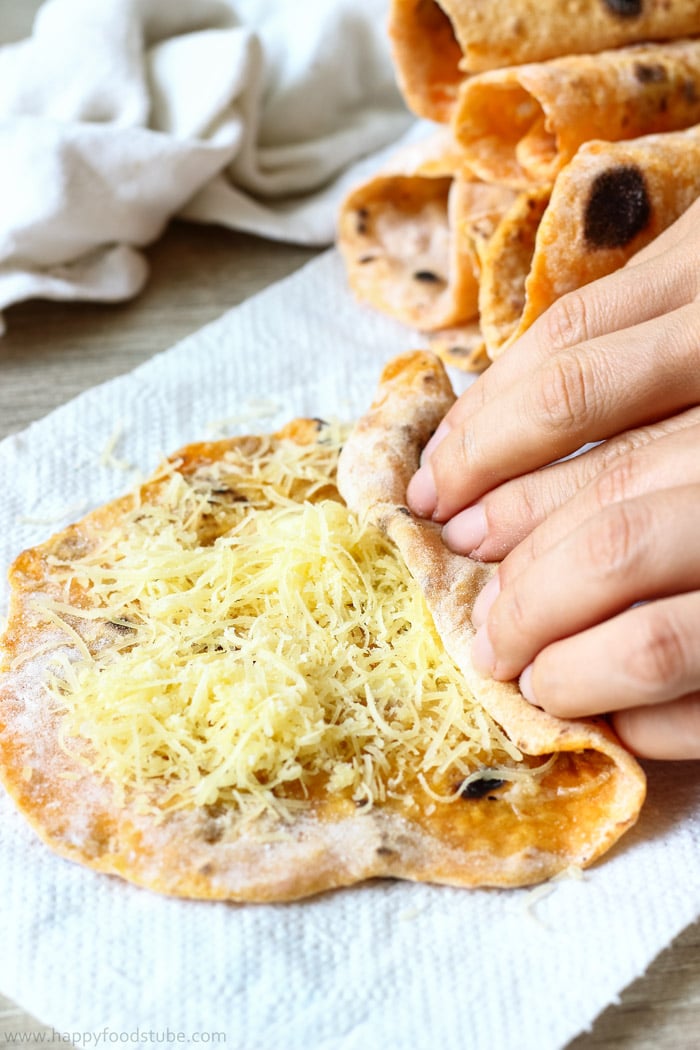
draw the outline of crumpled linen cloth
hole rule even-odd
[[[362,160],[396,141],[412,123],[394,83],[386,26],[386,0],[152,0],[49,0],[38,11],[32,37],[0,49],[0,308],[27,298],[120,300],[137,294],[147,277],[147,265],[139,249],[156,239],[174,215],[300,243],[323,244],[333,240],[336,210],[341,197],[376,159]]]

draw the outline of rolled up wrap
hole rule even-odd
[[[663,44],[646,45],[564,58],[485,73],[466,80],[461,88],[454,116],[454,132],[468,165],[480,178],[522,188],[535,184],[550,184],[583,143],[603,136],[608,141],[627,140],[654,133],[679,130],[700,123],[700,39]]]
[[[448,135],[440,134],[396,154],[385,169],[354,190],[344,202],[339,219],[338,244],[346,265],[349,283],[358,298],[418,330],[427,332],[464,325],[478,315],[479,253],[516,195],[515,190],[476,181],[461,163]]]
[[[628,260],[676,220],[700,194],[700,124],[691,129],[616,143],[597,141],[586,143],[557,177],[548,205],[545,190],[522,193],[504,216],[481,256],[482,276],[479,299],[481,327],[490,359],[496,358],[524,332],[559,297],[625,265]]]
[[[393,0],[390,18],[390,28],[399,82],[408,104],[418,114],[440,122],[450,121],[460,84],[465,76],[487,70],[614,48],[644,41],[670,40],[700,34],[700,0],[507,0],[504,5],[485,0]]]

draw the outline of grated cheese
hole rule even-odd
[[[125,429],[123,423],[118,422],[102,450],[99,457],[99,462],[101,466],[125,472],[133,471],[136,468],[129,462],[116,456],[115,451],[123,436]]]
[[[128,797],[144,807],[175,808],[230,803],[253,817],[265,811],[286,819],[322,790],[370,805],[392,798],[409,804],[417,775],[433,799],[447,802],[458,784],[488,762],[491,775],[511,779],[534,772],[515,768],[522,756],[483,710],[466,697],[463,678],[443,648],[421,592],[389,540],[373,527],[363,527],[340,501],[334,483],[339,441],[337,433],[320,445],[301,447],[291,442],[263,443],[252,459],[233,448],[223,459],[184,476],[177,463],[162,467],[155,496],[151,484],[142,490],[132,511],[86,555],[74,561],[53,561],[54,572],[64,575],[63,600],[43,598],[42,615],[85,639],[69,662],[63,650],[55,655],[50,691],[63,716],[61,736],[65,750],[113,783],[120,803]]]

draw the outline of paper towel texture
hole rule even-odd
[[[563,879],[541,898],[528,891],[464,891],[394,882],[376,882],[288,905],[237,906],[165,899],[55,857],[41,844],[4,795],[0,799],[0,989],[46,1023],[68,1033],[103,1033],[101,1045],[158,1042],[162,1045],[197,1045],[197,1035],[229,1050],[375,1050],[429,1050],[440,1045],[487,1049],[554,1050],[582,1031],[700,910],[700,765],[651,764],[649,798],[639,823],[609,856],[581,879]],[[329,253],[128,375],[90,391],[0,445],[0,562],[5,566],[18,552],[128,487],[132,475],[114,464],[115,457],[150,472],[162,454],[219,431],[234,433],[268,430],[299,414],[353,418],[367,407],[384,361],[417,343],[409,332],[350,301],[337,255]],[[4,612],[7,590],[3,573],[0,606]],[[248,415],[233,427],[221,421]],[[103,454],[116,437],[112,457]]]

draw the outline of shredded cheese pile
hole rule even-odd
[[[338,445],[302,447],[287,441],[262,447],[253,459],[230,452],[224,460],[187,476],[168,466],[155,489],[85,557],[54,566],[65,573],[65,601],[46,601],[45,614],[60,618],[88,640],[81,655],[70,660],[57,654],[52,692],[63,714],[62,746],[113,783],[122,802],[127,796],[165,809],[231,803],[251,814],[274,812],[285,819],[321,789],[367,804],[396,797],[411,805],[410,789],[417,777],[436,798],[458,794],[461,782],[485,763],[512,766],[522,757],[487,715],[465,695],[464,681],[439,640],[422,594],[388,539],[372,527],[362,528],[333,489]]]

